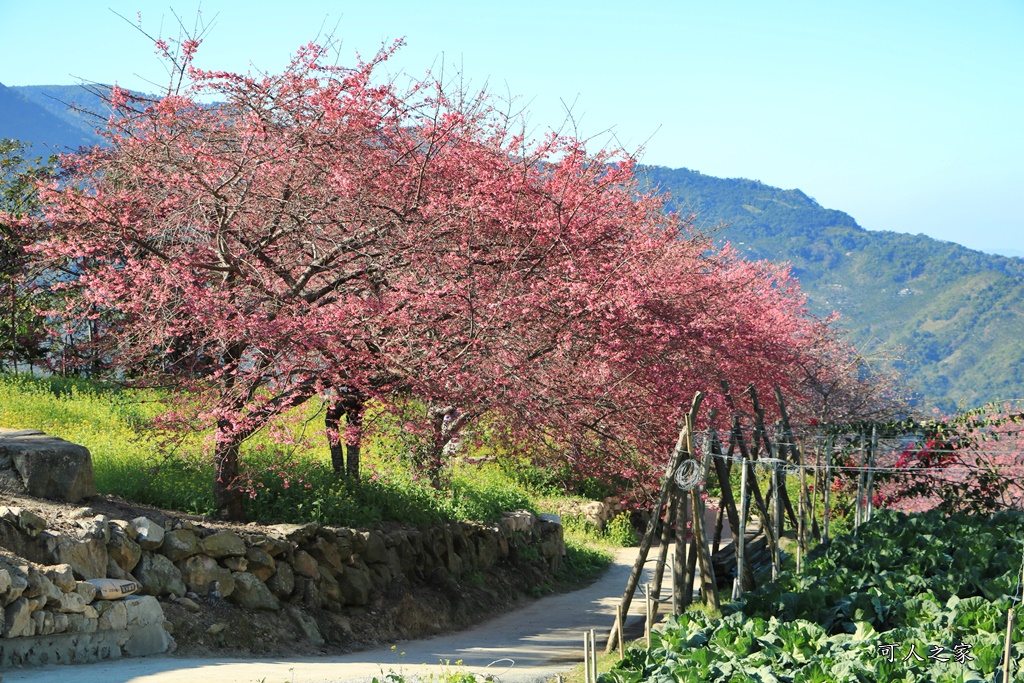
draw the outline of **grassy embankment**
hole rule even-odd
[[[562,494],[543,469],[506,454],[489,452],[486,439],[452,464],[450,490],[436,491],[402,458],[407,439],[400,429],[382,430],[362,448],[363,478],[358,484],[336,476],[331,469],[319,403],[310,402],[282,420],[272,433],[263,430],[245,443],[242,457],[251,492],[246,509],[251,520],[264,523],[303,522],[370,527],[387,522],[422,525],[448,520],[495,521],[506,510],[527,509],[537,512],[562,512],[587,501]],[[38,429],[90,448],[98,491],[137,502],[199,515],[213,514],[211,443],[209,432],[178,437],[170,447],[146,426],[164,407],[160,394],[98,386],[85,380],[0,375],[0,427]],[[629,542],[631,534],[621,519],[604,534],[586,525],[578,515],[564,514],[563,519],[569,553],[561,582],[571,584],[597,576],[610,560],[609,548]]]

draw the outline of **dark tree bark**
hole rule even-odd
[[[232,521],[243,522],[247,521],[244,506],[243,492],[240,487],[239,458],[241,440],[233,437],[223,437],[219,435],[226,433],[229,428],[229,424],[218,422],[218,435],[215,447],[214,460],[215,469],[214,492],[215,503],[219,514],[225,516]]]
[[[360,475],[360,453],[362,416],[364,405],[364,397],[357,391],[344,386],[340,391],[340,397],[329,405],[325,417],[325,424],[327,428],[333,471],[339,475],[345,475],[358,482]],[[343,415],[346,419],[346,428],[342,430],[340,422]]]

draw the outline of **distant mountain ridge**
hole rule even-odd
[[[696,212],[698,226],[707,229],[726,224],[714,234],[719,241],[729,240],[745,257],[791,263],[814,312],[822,316],[838,309],[854,343],[871,353],[900,353],[909,382],[920,392],[923,404],[949,410],[962,406],[972,408],[992,400],[1024,398],[1024,259],[983,253],[921,235],[863,230],[848,213],[824,208],[800,190],[783,190],[754,180],[717,178],[684,168],[643,167],[640,172],[649,185],[671,192],[671,206],[686,213]],[[101,99],[81,86],[0,86],[0,136],[34,143],[34,155],[100,143],[94,120],[64,105],[72,102],[85,110],[101,112],[106,108]]]
[[[0,84],[0,138],[10,138],[33,143],[33,154],[42,156],[83,146],[98,144],[102,139],[95,133],[94,126],[85,117],[69,110],[62,102],[81,102],[88,99],[86,106],[98,104],[98,99],[93,96],[87,98],[88,92],[79,86],[32,86],[10,87]]]
[[[783,190],[752,180],[715,178],[692,170],[649,167],[642,169],[649,185],[671,192],[671,206],[686,213],[695,212],[699,227],[727,226],[714,233],[718,241],[728,240],[746,257],[790,263],[809,299],[810,309],[821,316],[839,310],[854,342],[870,353],[900,353],[909,382],[921,393],[924,404],[948,410],[975,407],[989,401],[1024,397],[1024,259],[982,253],[922,235],[863,230],[847,213],[825,208],[799,190]]]

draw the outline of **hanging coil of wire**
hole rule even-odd
[[[754,462],[756,465],[766,469],[774,470],[785,465],[787,461],[775,458],[760,458]]]
[[[689,459],[683,461],[677,469],[675,473],[675,482],[680,489],[689,491],[697,487],[700,482],[701,476],[701,467],[699,462],[694,459]]]

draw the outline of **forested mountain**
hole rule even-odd
[[[714,230],[717,240],[728,240],[747,257],[790,263],[809,299],[812,310],[821,315],[838,310],[853,340],[870,355],[899,355],[904,361],[901,365],[926,405],[950,410],[960,405],[974,407],[989,401],[1024,397],[1024,260],[986,254],[920,235],[864,230],[846,213],[823,208],[800,190],[782,190],[753,180],[716,178],[686,169],[647,167],[645,173],[649,184],[672,193],[672,206],[686,213],[695,212],[698,227]]]
[[[728,240],[747,257],[789,262],[809,297],[811,309],[821,316],[837,310],[853,341],[870,355],[899,356],[913,387],[921,394],[923,405],[952,410],[959,406],[974,407],[992,400],[1024,398],[1024,259],[990,255],[920,235],[864,230],[845,212],[825,208],[799,190],[784,190],[747,179],[720,179],[682,168],[644,167],[643,173],[650,185],[671,193],[673,208],[696,214],[699,227],[713,231],[720,241]],[[103,102],[82,86],[0,86],[0,136],[34,143],[33,153],[40,155],[99,142],[94,120],[66,106],[70,102],[85,110],[103,112]]]
[[[68,105],[74,105],[90,111],[102,111],[102,103],[97,97],[81,86],[24,86],[8,87],[0,84],[0,138],[10,138],[33,143],[32,153],[39,156],[100,143],[101,139],[95,132],[96,122]]]

